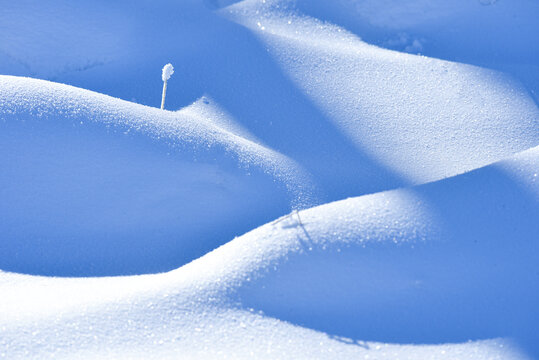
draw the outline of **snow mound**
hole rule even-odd
[[[319,359],[369,357],[382,359],[400,357],[408,358],[525,359],[538,352],[533,313],[539,294],[536,277],[539,248],[535,240],[539,229],[536,220],[539,213],[538,147],[502,162],[440,182],[349,199],[290,214],[242,236],[180,269],[164,274],[129,277],[84,279],[47,278],[1,273],[0,280],[3,295],[0,299],[0,343],[10,358],[23,358],[26,351],[39,357],[82,358],[104,356],[172,358],[179,353],[188,359],[211,355],[235,358],[315,358]],[[441,342],[445,345],[416,345]]]
[[[368,43],[395,50],[422,54],[431,57],[477,65],[510,73],[526,84],[538,101],[539,91],[539,67],[536,60],[539,55],[539,43],[530,40],[529,35],[538,33],[539,25],[536,19],[539,12],[539,5],[536,1],[520,0],[510,1],[484,0],[417,0],[404,2],[397,0],[338,0],[330,2],[297,0],[296,4],[302,13],[339,25],[356,34]]]
[[[393,0],[215,0],[84,2],[53,0],[41,4],[24,0],[2,4],[0,15],[0,73],[36,78],[0,76],[0,358],[132,358],[457,359],[539,359],[538,323],[539,203],[539,87],[537,2],[529,0],[416,0],[404,2]],[[167,110],[158,110],[162,87],[160,68],[169,61],[174,64],[174,84],[167,93]]]
[[[280,1],[244,1],[223,10],[226,16],[247,27],[266,45],[280,67],[321,112],[325,118],[363,157],[357,157],[347,165],[362,168],[367,159],[398,177],[401,183],[417,184],[440,179],[477,168],[537,145],[539,140],[539,110],[527,89],[505,74],[468,65],[390,51],[367,44],[354,35],[336,26],[303,16],[291,15],[289,11],[279,9]],[[355,176],[355,184],[360,184],[364,176]],[[378,179],[375,173],[369,172],[369,179]]]
[[[289,211],[291,207],[305,206],[313,202],[309,177],[291,160],[273,150],[241,137],[215,124],[197,109],[204,105],[210,114],[214,106],[210,104],[194,105],[179,112],[161,111],[73,87],[32,79],[0,76],[0,145],[2,149],[0,182],[2,195],[0,231],[5,237],[0,245],[1,250],[0,269],[46,275],[105,275],[132,274],[170,270],[200,256],[231,238]]]
[[[539,232],[539,148],[534,148],[512,159],[439,182],[350,199],[291,214],[246,236],[239,248],[247,249],[256,240],[256,246],[244,253],[245,261],[258,263],[250,269],[244,265],[238,299],[243,306],[262,310],[265,314],[325,332],[357,339],[404,343],[447,343],[511,335],[537,351],[538,338],[534,329],[539,319],[535,310],[539,297],[537,277],[539,250],[537,239]],[[229,244],[236,259],[240,249],[232,249],[233,242],[222,247],[223,253]]]
[[[459,7],[445,1],[402,3],[393,1],[376,2],[336,1],[241,1],[216,11],[216,7],[227,5],[233,1],[166,1],[167,12],[162,11],[164,4],[151,4],[136,1],[109,7],[106,14],[118,14],[122,31],[103,21],[98,8],[88,3],[91,10],[83,13],[84,4],[54,3],[60,13],[65,13],[65,21],[41,19],[39,12],[28,12],[24,2],[9,3],[10,15],[15,18],[20,15],[50,32],[46,56],[35,57],[34,45],[42,43],[41,38],[17,22],[10,22],[6,33],[18,35],[17,42],[33,45],[7,51],[13,42],[0,42],[13,59],[33,59],[29,66],[35,68],[42,66],[60,67],[82,58],[76,51],[66,52],[62,37],[70,34],[84,39],[88,26],[75,26],[70,19],[97,24],[121,43],[111,56],[108,46],[93,46],[88,58],[107,57],[111,59],[96,67],[54,73],[31,71],[22,74],[50,79],[147,105],[159,106],[162,84],[159,71],[167,61],[175,65],[175,85],[167,90],[167,109],[180,109],[205,96],[214,100],[240,126],[268,147],[292,159],[315,178],[321,194],[320,203],[441,179],[477,168],[537,145],[539,141],[538,109],[530,95],[532,90],[505,74],[478,67],[396,52],[371,46],[353,33],[324,21],[347,25],[344,15],[357,20],[354,5],[367,15],[383,21],[384,4],[388,5],[387,16],[395,18],[406,9],[416,18],[425,13],[438,13]],[[520,18],[512,36],[531,34],[537,22],[528,23],[534,8],[519,2],[511,11],[499,12],[500,7],[510,7],[506,1],[484,7],[474,0],[470,6],[458,0],[464,13],[497,11],[496,18],[506,24]],[[528,53],[520,46],[521,57],[508,60],[511,67],[521,58],[528,67],[535,64],[534,48]],[[535,72],[529,70],[521,80],[533,78]],[[14,74],[16,70],[7,65],[0,68]],[[135,9],[125,15],[122,6]],[[304,13],[319,16],[320,21]],[[476,24],[467,16],[467,23]],[[438,33],[429,28],[427,33]]]

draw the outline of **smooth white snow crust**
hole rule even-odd
[[[0,18],[0,164],[0,359],[85,359],[106,358],[155,359],[539,359],[539,128],[538,5],[533,1],[458,0],[454,1],[342,0],[213,0],[102,2],[74,3],[55,0],[45,3],[14,1],[3,4]],[[161,73],[163,82],[174,72],[179,84],[167,91],[167,111],[158,110],[162,85],[155,73],[167,62]]]

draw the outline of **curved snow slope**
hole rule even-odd
[[[80,87],[0,75],[0,269],[44,275],[113,275],[164,271],[199,258],[169,274],[77,279],[31,276],[0,271],[0,358],[238,358],[517,359],[538,358],[538,226],[539,111],[537,105],[537,3],[531,0],[381,1],[225,0],[94,1],[74,3],[66,0],[3,2],[0,14],[0,73],[37,77]],[[254,230],[201,257],[205,253],[241,233],[298,207],[376,192],[287,215]],[[168,84],[166,107],[174,113],[136,104],[159,106],[161,90],[161,67],[170,61],[176,69]],[[430,56],[426,57],[395,52],[367,44]],[[522,151],[510,159],[477,169]],[[414,184],[424,185],[380,192]]]
[[[365,340],[442,343],[500,336],[521,336],[535,345],[539,339],[535,330],[539,317],[536,308],[539,298],[539,242],[539,148],[535,148],[512,159],[453,178],[408,189],[402,189],[345,200],[292,214],[245,236],[242,244],[232,242],[223,247],[235,255],[228,259],[237,259],[240,249],[248,249],[243,255],[246,263],[256,263],[242,268],[243,284],[237,295],[243,306],[263,310],[266,314],[323,331]]]
[[[236,134],[217,107],[205,99],[179,112],[161,111],[73,87],[34,79],[0,76],[0,197],[0,234],[0,269],[27,273],[68,276],[134,274],[170,270],[198,257],[233,237],[289,211],[291,207],[312,204],[310,180],[294,162],[270,149]]]
[[[290,15],[290,11],[280,9],[281,1],[260,2],[247,0],[222,10],[226,16],[248,27],[266,46],[277,62],[298,88],[320,111],[328,122],[358,151],[364,154],[380,168],[388,169],[401,179],[416,184],[440,179],[482,166],[538,144],[539,138],[539,110],[525,88],[504,74],[472,66],[389,51],[369,45],[342,29],[307,17]]]
[[[539,56],[539,43],[530,39],[529,35],[539,33],[539,24],[536,19],[539,12],[539,2],[531,0],[515,0],[511,1],[489,0],[417,0],[411,1],[389,0],[348,0],[322,1],[296,0],[295,4],[302,13],[339,25],[354,33],[367,42],[379,46],[399,51],[417,54],[418,53],[431,57],[477,65],[510,73],[528,86],[535,98],[539,101],[539,66],[536,60]]]
[[[326,359],[367,357],[379,359],[409,358],[418,359],[524,359],[538,355],[535,307],[539,298],[538,268],[539,248],[537,243],[539,207],[539,146],[496,164],[440,182],[349,199],[290,214],[244,235],[178,270],[163,274],[128,277],[89,279],[46,278],[4,273],[0,274],[0,344],[7,358],[42,357],[71,358],[114,357],[153,358],[196,357]],[[441,342],[446,345],[412,345]],[[505,339],[482,340],[501,336]]]
[[[539,143],[538,109],[525,87],[503,74],[475,67],[390,51],[371,46],[345,30],[303,15],[311,13],[339,24],[339,18],[312,12],[305,2],[281,1],[243,1],[217,11],[216,6],[228,5],[232,1],[132,1],[125,3],[94,2],[82,4],[56,0],[34,5],[35,11],[29,11],[27,2],[9,2],[0,15],[5,31],[1,31],[0,57],[30,69],[17,71],[15,64],[0,66],[0,71],[55,80],[150,106],[159,106],[162,85],[160,72],[163,65],[171,61],[176,71],[168,83],[167,108],[178,109],[205,95],[213,99],[240,125],[267,146],[293,159],[315,178],[324,196],[320,202],[330,201],[439,179],[483,166]],[[344,8],[343,1],[311,1],[321,7]],[[513,21],[514,11],[520,14],[529,8],[516,7],[513,12],[508,12],[504,22]],[[42,16],[50,8],[56,9],[56,15]],[[93,42],[104,37],[103,46],[95,46]],[[19,16],[26,21],[9,21]],[[118,21],[108,21],[114,13]],[[430,7],[421,2],[417,8]],[[95,39],[89,39],[89,33],[95,33]],[[481,10],[498,9],[496,5]]]
[[[132,274],[170,270],[201,255],[234,236],[289,211],[290,206],[301,207],[321,202],[320,192],[326,192],[329,181],[333,199],[341,191],[342,174],[359,183],[384,188],[392,176],[368,172],[362,167],[356,168],[354,159],[343,149],[330,153],[323,149],[324,154],[340,158],[323,169],[327,174],[308,173],[299,165],[311,161],[298,154],[293,160],[260,144],[260,139],[208,97],[175,113],[142,106],[64,85],[24,78],[1,76],[0,103],[3,172],[0,176],[3,200],[0,210],[4,220],[0,226],[5,238],[0,269],[34,274],[71,276]],[[398,115],[389,99],[380,105],[385,115],[398,117],[383,122],[377,115],[370,121],[352,122],[342,129],[369,152],[381,158],[378,163],[388,163],[420,181],[452,174],[536,143],[539,136],[536,107],[522,94],[507,98],[512,89],[500,83],[484,87],[491,96],[489,104],[478,110],[486,115],[473,119],[477,101],[485,101],[477,94],[466,94],[472,107],[465,105],[449,117],[439,113],[435,122],[415,120],[413,114],[417,111],[410,106],[411,115],[400,119],[407,104],[402,105]],[[313,142],[327,134],[316,128],[315,136],[302,138]],[[383,64],[383,59],[376,58],[372,64]],[[321,149],[330,140],[310,149]],[[365,45],[374,55],[378,50]]]

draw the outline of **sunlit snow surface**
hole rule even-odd
[[[463,359],[539,359],[539,151],[538,66],[538,5],[533,1],[398,1],[394,0],[278,1],[187,0],[176,2],[116,2],[20,1],[3,3],[0,15],[0,295],[0,359],[76,358]],[[175,73],[168,81],[166,112],[158,109],[161,98],[161,68],[170,61]]]

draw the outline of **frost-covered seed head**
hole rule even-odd
[[[169,63],[165,65],[162,70],[162,79],[163,81],[167,81],[171,76],[174,72],[174,70],[173,66]]]

